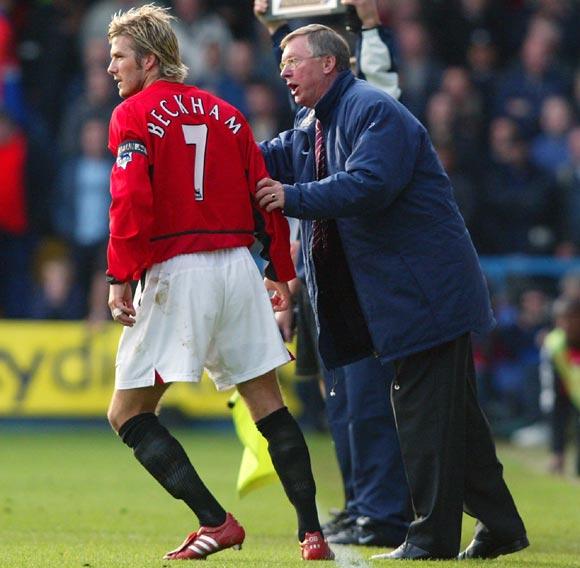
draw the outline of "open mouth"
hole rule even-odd
[[[295,96],[297,92],[299,86],[293,83],[287,83],[287,87],[288,87],[292,96]]]

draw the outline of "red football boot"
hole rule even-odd
[[[227,513],[226,519],[224,523],[217,527],[208,527],[202,526],[196,531],[191,533],[179,547],[165,555],[163,559],[202,560],[212,554],[228,548],[241,549],[245,536],[245,532],[243,528],[231,514]]]
[[[305,560],[334,560],[335,557],[327,542],[320,531],[310,533],[306,532],[304,540],[300,543],[302,559]]]

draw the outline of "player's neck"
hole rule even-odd
[[[146,76],[143,85],[143,90],[150,86],[154,83],[161,80],[165,81],[174,82],[180,82],[175,79],[170,77],[165,77],[161,76],[158,72],[153,72]]]

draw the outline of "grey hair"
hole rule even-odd
[[[283,50],[289,42],[293,39],[300,36],[306,36],[313,56],[318,57],[327,55],[334,56],[336,60],[336,68],[339,72],[350,69],[350,50],[347,42],[342,36],[330,28],[320,24],[311,24],[297,29],[285,36],[279,45]]]

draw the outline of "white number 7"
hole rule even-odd
[[[193,144],[195,148],[194,179],[195,200],[200,201],[204,200],[204,175],[205,157],[208,127],[204,124],[199,125],[182,125],[183,132],[186,144]]]

